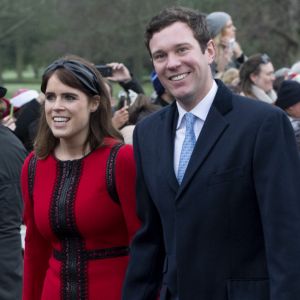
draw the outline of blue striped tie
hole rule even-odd
[[[186,113],[184,116],[186,125],[185,138],[182,147],[181,151],[180,156],[178,171],[177,178],[180,185],[181,183],[184,175],[189,161],[195,145],[196,141],[196,139],[194,131],[194,124],[196,120],[196,116],[195,116],[191,113]]]

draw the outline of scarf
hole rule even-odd
[[[251,90],[253,94],[257,99],[267,103],[272,104],[276,101],[277,97],[276,93],[273,89],[268,92],[263,91],[263,90],[255,85],[252,85]]]

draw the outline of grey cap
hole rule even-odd
[[[206,18],[208,29],[210,33],[212,38],[216,37],[221,31],[231,17],[230,15],[224,12],[214,12],[207,15]]]

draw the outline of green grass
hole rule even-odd
[[[8,82],[10,83],[3,83],[2,85],[8,90],[6,96],[6,98],[11,98],[12,96],[18,89],[23,88],[37,90],[39,93],[40,91],[40,83],[23,82],[21,83],[14,83]],[[153,89],[151,83],[145,83],[144,85],[143,83],[143,88],[147,96],[151,96]],[[122,89],[122,87],[117,84],[114,84],[113,89],[114,93],[114,97],[117,98],[118,96],[119,91],[123,90]]]
[[[39,93],[40,89],[40,84],[38,83],[27,83],[21,82],[23,83],[3,83],[3,86],[8,90],[6,96],[4,97],[9,98],[13,97],[12,96],[18,89],[23,88],[37,90]]]
[[[34,79],[33,75],[34,75],[32,70],[31,68],[27,68],[23,73],[23,82],[18,82],[16,72],[9,70],[6,71],[2,73],[3,81],[2,85],[7,88],[8,91],[6,95],[6,98],[11,98],[12,96],[18,89],[23,88],[36,90],[40,93],[40,83],[39,81]],[[144,81],[143,79],[142,85],[146,95],[151,96],[153,89],[152,85],[150,81]],[[113,83],[113,93],[115,98],[117,99],[119,91],[123,89],[122,88],[119,84],[115,83]]]

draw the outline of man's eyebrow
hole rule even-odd
[[[158,53],[162,53],[166,52],[164,51],[160,49],[155,51],[151,54],[154,55]]]

